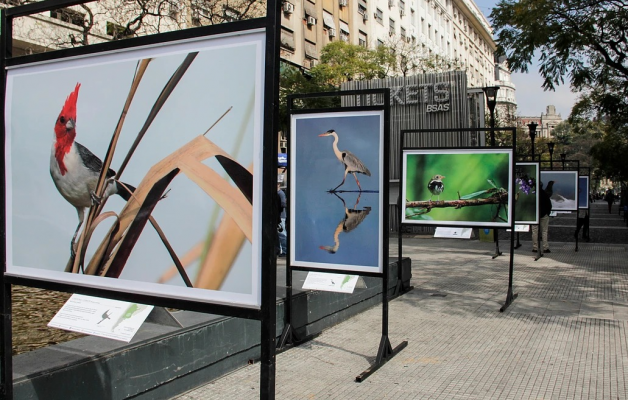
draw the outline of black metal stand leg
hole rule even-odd
[[[393,349],[391,345],[387,336],[382,336],[380,343],[377,357],[375,363],[370,367],[355,378],[356,383],[362,382],[367,379],[370,375],[376,371],[388,361],[391,359],[408,345],[408,342],[406,341],[401,342],[398,346]]]
[[[522,246],[520,242],[520,234],[521,233],[517,232],[516,237],[517,238],[516,241],[516,245],[513,247],[516,249],[520,248]]]
[[[519,295],[513,292],[514,265],[514,232],[511,232],[510,250],[510,254],[509,263],[510,261],[509,270],[509,280],[506,301],[504,305],[500,308],[500,312],[504,312],[509,306]]]
[[[495,249],[495,254],[491,257],[494,259],[497,257],[502,255],[502,251],[501,253],[499,249],[499,245],[498,230],[496,229],[493,230],[494,235]]]
[[[13,398],[13,377],[12,354],[12,320],[11,287],[10,283],[2,282],[1,294],[2,304],[1,303],[2,332],[0,332],[2,347],[2,352],[0,364],[1,372],[0,370],[1,377],[0,398],[9,400]]]
[[[388,300],[388,269],[389,265],[387,262],[382,279],[382,334],[377,356],[374,364],[355,378],[355,382],[362,382],[408,345],[407,341],[401,342],[398,346],[393,349],[388,338],[389,307]],[[398,259],[401,260],[401,255]]]

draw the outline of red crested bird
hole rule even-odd
[[[430,202],[434,194],[438,196],[438,200],[440,200],[440,195],[444,190],[444,185],[442,181],[445,177],[446,176],[439,175],[435,175],[430,181],[427,186],[428,189],[431,193],[430,200]]]
[[[107,175],[106,190],[100,199],[95,192],[100,173],[103,165],[102,161],[87,148],[75,141],[77,113],[76,108],[80,85],[78,82],[76,86],[67,98],[54,126],[54,137],[51,154],[50,165],[50,172],[54,183],[60,194],[72,205],[76,208],[78,214],[79,222],[71,241],[71,252],[73,257],[75,253],[74,247],[77,235],[84,220],[85,209],[95,204],[99,204],[102,200],[113,194],[117,194],[128,201],[135,188],[126,184],[122,184],[113,177],[117,174],[109,168]]]
[[[334,139],[333,144],[333,151],[340,162],[344,164],[345,168],[343,181],[329,192],[334,192],[339,187],[343,185],[346,179],[347,173],[352,173],[361,192],[362,190],[358,179],[356,173],[361,173],[371,177],[371,174],[367,167],[363,164],[361,160],[352,153],[346,150],[340,151],[337,146],[338,142],[338,134],[332,129],[322,134],[318,135],[320,137],[329,136],[333,136]]]

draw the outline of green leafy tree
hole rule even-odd
[[[580,120],[577,125],[572,120],[573,142],[569,144],[571,157],[589,157],[584,149],[590,146],[593,159],[589,161],[604,176],[626,179],[622,164],[625,156],[625,143],[628,136],[628,101],[626,97],[628,90],[628,37],[625,33],[628,29],[628,2],[624,0],[569,0],[500,0],[490,16],[496,32],[499,51],[507,56],[511,70],[526,72],[535,55],[539,55],[539,71],[544,80],[543,88],[553,89],[567,78],[573,89],[582,93],[571,114],[572,118]],[[560,140],[567,141],[570,137],[561,135]]]
[[[553,89],[556,84],[564,83],[564,78],[567,74],[571,79],[571,84],[576,88],[581,88],[610,77],[620,78],[625,82],[628,78],[628,66],[626,62],[626,55],[628,48],[628,38],[625,33],[628,28],[628,1],[593,0],[500,0],[491,13],[492,24],[497,33],[497,43],[500,51],[507,56],[509,65],[512,70],[526,72],[536,53],[540,55],[540,73],[544,79],[543,88]]]
[[[320,84],[329,85],[339,88],[343,82],[356,80],[382,78],[386,76],[387,72],[386,66],[390,63],[388,52],[380,50],[370,50],[364,47],[347,43],[342,41],[335,41],[326,45],[321,51],[320,62],[316,67],[312,68],[311,73],[316,82]]]

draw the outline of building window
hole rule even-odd
[[[396,32],[395,27],[395,22],[393,19],[389,19],[389,36],[394,36]]]
[[[367,34],[361,31],[359,31],[358,44],[363,47],[368,47],[368,38]]]
[[[375,17],[376,21],[382,25],[383,25],[383,11],[378,8],[377,8],[375,13]]]
[[[236,10],[230,7],[226,6],[224,6],[223,15],[223,20],[226,22],[231,22],[236,21],[241,19],[241,13]]]
[[[83,27],[84,26],[85,14],[68,8],[64,8],[62,9],[53,10],[49,13],[51,17],[71,24]]]
[[[363,16],[366,16],[368,11],[367,10],[367,5],[366,1],[362,0],[359,0],[358,3],[358,13]]]
[[[403,40],[406,40],[406,29],[404,27],[400,27],[400,35]]]
[[[294,51],[295,48],[294,33],[285,29],[281,29],[280,43],[281,47],[288,50],[293,51]]]
[[[132,36],[127,30],[124,26],[111,22],[106,22],[106,34],[113,37],[115,39],[121,39],[126,38]]]

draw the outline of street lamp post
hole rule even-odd
[[[553,142],[548,142],[547,144],[550,155],[550,169],[553,170],[553,154],[555,143]]]
[[[561,153],[560,156],[562,163],[562,167],[563,171],[565,169],[565,165],[566,157],[567,156],[566,153]]]
[[[491,147],[496,147],[495,138],[495,115],[494,113],[497,101],[497,91],[499,90],[499,86],[492,86],[490,87],[484,87],[483,90],[486,97],[487,105],[489,109],[490,115],[490,137]],[[499,242],[498,233],[497,229],[493,230],[495,249],[495,253],[493,259],[503,254],[499,249]]]
[[[487,103],[489,109],[490,115],[490,134],[491,146],[494,147],[495,145],[495,131],[494,133],[495,125],[495,117],[494,113],[497,101],[497,91],[499,90],[499,86],[494,86],[490,87],[484,87],[483,90],[485,94]]]
[[[536,129],[538,125],[537,123],[533,122],[532,122],[528,124],[527,125],[529,129],[529,134],[531,141],[531,151],[532,161],[536,160],[535,159],[535,147]]]

